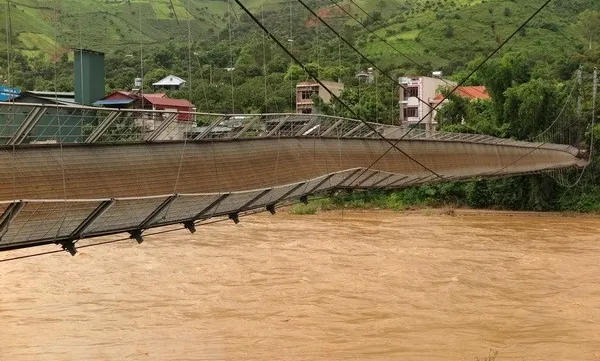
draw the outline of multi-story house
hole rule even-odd
[[[435,99],[438,94],[441,87],[448,86],[456,86],[453,82],[442,79],[440,73],[440,77],[429,77],[425,76],[413,77],[401,77],[399,80],[400,86],[400,121],[402,125],[414,126],[418,123],[420,127],[430,130],[434,130],[437,124],[435,120],[435,112],[432,110],[436,103]]]
[[[313,97],[316,93],[325,103],[331,103],[332,97],[330,93],[316,82],[302,82],[296,85],[296,113],[303,114],[313,114],[316,110],[314,104]],[[337,96],[339,96],[344,88],[344,84],[338,82],[322,81],[323,84]]]

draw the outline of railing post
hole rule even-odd
[[[48,107],[35,107],[28,115],[24,120],[15,133],[11,138],[7,144],[10,145],[20,145],[45,113]]]
[[[22,201],[15,201],[9,205],[0,217],[0,239],[1,241],[4,234],[5,234],[9,227],[13,219],[16,218],[23,209],[27,203]]]

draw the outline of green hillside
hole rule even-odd
[[[0,7],[0,16],[10,23],[12,38],[7,42],[4,26],[0,32],[1,62],[8,42],[17,55],[23,55],[38,64],[63,56],[72,47],[83,47],[106,52],[115,68],[114,75],[127,75],[127,83],[118,79],[111,82],[111,88],[125,85],[142,71],[156,77],[167,72],[185,73],[188,67],[188,29],[191,33],[194,68],[207,66],[220,68],[246,65],[246,76],[260,74],[265,54],[268,58],[268,72],[285,74],[290,60],[269,40],[263,43],[264,35],[232,0],[7,0],[7,6]],[[542,4],[542,0],[340,0],[335,6],[335,0],[305,0],[310,7],[320,14],[344,37],[373,60],[385,72],[394,75],[427,73],[433,70],[442,70],[451,77],[465,70],[470,62],[491,52]],[[247,0],[243,3],[253,11],[278,38],[288,45],[302,60],[320,67],[324,76],[331,79],[344,78],[350,81],[356,71],[370,66],[316,19],[295,0]],[[600,9],[600,2],[593,0],[555,0],[505,47],[501,53],[514,51],[548,60],[560,61],[582,51],[586,45],[580,24],[580,14],[585,10]],[[141,47],[144,53],[145,64],[134,71]],[[291,36],[293,43],[287,41]]]
[[[402,56],[343,13],[330,0],[313,0],[308,3],[326,16],[339,30],[350,29],[356,45],[370,56],[380,59],[386,67],[410,68],[409,63],[415,61],[430,68],[443,68],[452,72],[464,64],[464,59],[471,59],[491,50],[506,37],[542,3],[538,0],[505,1],[497,0],[367,0],[341,1],[337,3],[395,47],[401,50]],[[55,53],[61,54],[68,48],[81,46],[107,52],[130,48],[141,43],[146,47],[169,42],[186,42],[188,37],[188,24],[194,40],[218,40],[226,36],[220,32],[228,28],[228,0],[8,0],[9,6],[0,6],[0,18],[7,19],[6,12],[9,7],[12,32],[11,45],[30,56],[42,53],[52,58]],[[538,16],[518,38],[510,44],[510,48],[532,50],[549,45],[568,53],[581,43],[575,28],[578,13],[585,9],[600,9],[600,2],[581,0],[557,0]],[[261,16],[271,28],[283,35],[291,31],[304,37],[311,35],[310,41],[319,41],[315,37],[332,38],[322,26],[320,35],[304,26],[311,15],[295,1],[281,0],[246,0],[245,4],[255,13]],[[247,31],[236,31],[245,20],[240,8],[232,1],[232,26],[235,37],[247,35]],[[2,31],[0,47],[6,47],[6,31]],[[256,27],[252,25],[250,34],[257,34]],[[289,12],[290,5],[292,9],[291,27]]]
[[[187,33],[187,23],[189,19],[194,36],[205,36],[223,25],[222,15],[226,12],[227,3],[222,1],[182,0],[172,0],[173,8],[169,0],[62,0],[58,1],[38,0],[11,0],[9,5],[14,46],[32,52],[42,52],[48,54],[54,54],[57,39],[59,51],[72,47],[83,46],[105,51],[135,43],[158,43],[177,39]],[[7,6],[0,9],[2,19],[6,18]]]
[[[189,98],[199,111],[216,113],[271,112],[295,112],[295,84],[310,77],[275,45],[238,6],[225,0],[160,0],[10,0],[9,12],[1,8],[2,18],[10,20],[11,38],[6,41],[6,31],[1,29],[0,83],[25,89],[73,91],[73,61],[68,55],[69,48],[78,46],[106,52],[106,92],[132,88],[134,78],[143,77],[146,92],[153,90],[148,85],[171,73],[188,79],[188,87],[168,95],[178,98]],[[449,78],[460,80],[509,37],[543,4],[545,0],[347,0],[303,0],[350,44],[344,43],[296,0],[245,0],[244,2],[277,38],[314,73],[324,80],[340,80],[346,85],[341,97],[345,105],[317,103],[319,112],[394,124],[399,118],[397,76],[426,74],[439,69]],[[440,110],[436,119],[442,130],[484,134],[524,140],[534,139],[559,117],[569,131],[568,138],[550,139],[589,149],[593,138],[595,149],[600,149],[600,125],[592,126],[591,75],[595,67],[600,67],[600,0],[554,0],[469,79],[469,83],[484,84],[490,92],[491,100],[470,102],[455,96]],[[424,199],[428,202],[515,209],[600,211],[600,167],[588,171],[582,188],[561,188],[551,178],[540,176],[424,187],[404,193],[407,203]],[[375,84],[359,84],[356,73],[374,66]],[[585,83],[579,89],[573,80],[579,66],[583,69]],[[359,48],[374,64],[357,54],[351,47]],[[580,116],[575,100],[577,92],[582,99]],[[567,175],[574,183],[578,174]],[[564,135],[562,130],[551,136]]]

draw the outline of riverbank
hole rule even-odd
[[[355,209],[388,209],[397,211],[418,208],[487,209],[517,211],[594,213],[600,214],[600,184],[589,177],[576,184],[574,180],[571,187],[561,187],[556,180],[548,175],[531,175],[499,179],[442,183],[417,186],[396,190],[372,190],[351,192],[339,191],[319,199],[307,208],[298,207],[298,212],[311,214],[319,210],[340,209],[346,208]]]
[[[312,215],[323,212],[341,211],[362,212],[360,211],[373,212],[393,212],[413,214],[418,214],[426,216],[438,215],[443,216],[464,216],[487,215],[521,216],[542,217],[578,217],[595,218],[600,217],[600,213],[596,212],[552,211],[529,211],[497,209],[472,208],[463,205],[449,204],[437,204],[433,205],[419,204],[406,205],[398,204],[391,204],[384,202],[371,202],[367,201],[345,202],[334,197],[330,198],[312,198],[308,204],[299,203],[282,208],[284,211],[294,215]]]

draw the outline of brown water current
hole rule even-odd
[[[0,263],[0,361],[45,360],[471,360],[487,356],[490,349],[498,350],[497,360],[600,360],[600,218],[552,215],[460,212],[453,217],[430,211],[406,212],[327,212],[312,216],[296,216],[285,213],[245,217],[239,225],[228,222],[203,226],[193,235],[184,231],[147,237],[141,246],[133,241],[83,249],[75,258],[63,253]],[[0,253],[0,260],[56,248]]]

